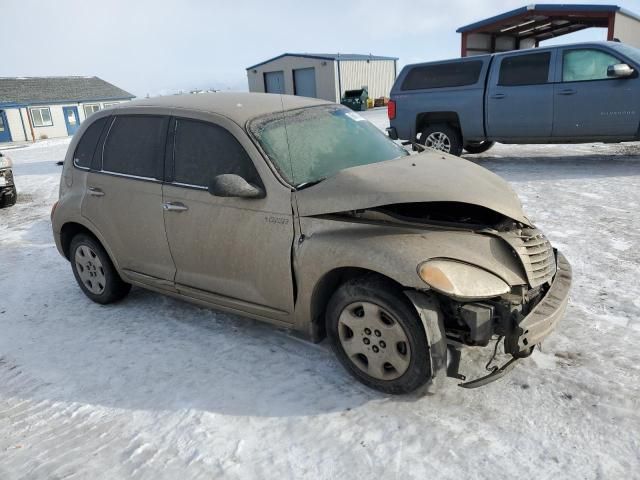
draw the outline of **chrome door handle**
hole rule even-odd
[[[497,93],[493,95],[492,94],[491,98],[496,99],[502,99],[506,97],[507,96],[503,93]]]
[[[187,206],[179,202],[168,202],[163,204],[163,209],[167,211],[184,211],[189,210]]]
[[[565,89],[558,92],[559,95],[572,95],[577,93],[577,91],[573,89]]]
[[[100,197],[105,195],[105,193],[99,188],[90,186],[89,188],[88,186],[88,191],[89,195],[96,196]]]

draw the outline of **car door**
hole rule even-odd
[[[553,59],[556,52],[552,49],[541,51],[496,56],[490,77],[486,98],[487,131],[490,138],[497,140],[539,141],[550,137],[552,132],[553,112]]]
[[[294,233],[290,190],[276,181],[263,159],[242,129],[223,117],[216,117],[215,121],[206,120],[194,118],[175,118],[170,128],[173,140],[167,181],[164,186],[165,224],[172,256],[176,266],[176,288],[183,294],[210,301],[223,306],[290,323],[293,309],[293,287],[291,252]],[[236,174],[265,193],[262,198],[225,197],[212,195],[207,187],[217,175]]]
[[[157,115],[119,115],[112,117],[100,142],[88,175],[81,213],[92,223],[123,272],[133,279],[162,286],[172,286],[175,272],[165,233],[162,205],[162,176],[167,128],[170,117]]]
[[[576,139],[619,137],[633,137],[637,132],[640,121],[640,82],[637,71],[629,77],[619,78],[608,76],[608,67],[620,63],[631,63],[612,52],[597,47],[579,48],[562,48],[558,59],[557,80],[555,87],[555,107],[553,137]]]

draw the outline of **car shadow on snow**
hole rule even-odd
[[[44,161],[27,163],[21,163],[14,165],[13,170],[16,176],[61,174],[62,170],[62,166],[58,165],[55,160],[48,160]]]
[[[509,181],[524,181],[529,182],[555,180],[567,180],[600,177],[619,177],[640,175],[640,154],[626,155],[594,154],[559,156],[529,156],[525,155],[507,156],[485,154],[481,156],[465,156],[464,158],[488,169],[502,176]]]
[[[372,401],[383,401],[392,397],[371,390],[355,381],[336,360],[326,342],[315,345],[282,330],[242,317],[203,308],[135,287],[126,299],[116,304],[104,306],[92,303],[83,295],[75,283],[69,264],[59,257],[54,247],[40,252],[48,271],[42,272],[41,281],[36,286],[17,281],[17,292],[25,301],[7,308],[0,320],[19,321],[14,341],[25,344],[16,360],[25,373],[38,379],[42,388],[30,389],[29,397],[40,400],[87,403],[113,408],[171,411],[193,409],[228,415],[243,415],[277,417],[302,416],[349,410]],[[421,399],[420,394],[392,398],[396,401],[412,402]]]

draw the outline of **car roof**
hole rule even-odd
[[[163,96],[133,101],[119,104],[116,109],[121,112],[130,108],[143,107],[154,107],[171,108],[212,113],[226,116],[240,125],[244,125],[251,118],[276,112],[333,103],[329,101],[297,96],[275,94],[240,92],[216,92],[210,93],[186,94]]]

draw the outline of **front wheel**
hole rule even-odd
[[[374,277],[363,277],[346,282],[331,297],[327,310],[326,319],[327,334],[334,352],[341,363],[352,375],[365,385],[383,392],[393,394],[405,394],[415,390],[431,379],[431,372],[427,342],[421,322],[408,299],[396,285],[382,278]]]
[[[419,143],[427,147],[457,156],[461,155],[463,146],[462,143],[462,138],[459,130],[447,124],[434,124],[426,127],[422,132]]]
[[[490,149],[495,143],[491,141],[482,141],[480,142],[472,142],[465,144],[464,148],[468,153],[473,154],[477,154],[482,153]]]

